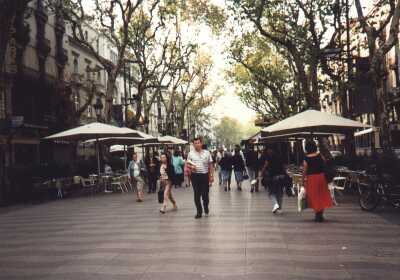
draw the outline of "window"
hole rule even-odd
[[[88,105],[87,110],[87,117],[91,118],[92,116],[92,105]]]
[[[90,69],[89,65],[87,65],[86,70],[86,76],[87,80],[90,80],[91,79],[90,74]]]
[[[99,72],[101,71],[97,72],[97,81],[100,82],[101,82],[101,72]]]
[[[84,38],[87,42],[88,38],[88,32],[86,29],[84,36],[86,38]]]
[[[76,57],[75,57],[73,62],[74,72],[76,74],[80,73],[79,72],[78,58]]]
[[[117,62],[117,55],[114,51],[110,50],[110,59],[115,65]]]

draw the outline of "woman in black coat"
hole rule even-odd
[[[241,191],[242,190],[241,186],[244,179],[243,176],[245,172],[245,164],[243,154],[242,154],[239,146],[236,146],[235,149],[234,154],[232,158],[232,162],[234,171],[235,177],[237,183],[237,187],[238,191]]]
[[[147,172],[148,170],[148,180],[149,188],[148,193],[155,193],[157,188],[157,180],[159,177],[160,167],[160,163],[159,161],[155,155],[151,155],[147,156],[145,161]]]

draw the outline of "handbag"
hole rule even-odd
[[[286,195],[289,197],[291,197],[295,196],[295,192],[293,186],[293,179],[287,174],[285,174],[285,176],[283,180],[283,184],[285,188]]]
[[[248,180],[249,178],[249,176],[246,170],[244,170],[243,173],[243,180]]]
[[[298,194],[298,212],[301,212],[308,208],[307,198],[306,195],[306,191],[304,187],[301,187],[301,188]]]
[[[331,162],[326,162],[324,166],[324,173],[327,183],[331,183],[336,175],[336,171],[334,167]]]
[[[158,201],[161,205],[164,201],[164,185],[160,182],[159,186],[160,185],[158,193]]]
[[[164,201],[164,190],[162,189],[161,188],[158,192],[158,201],[161,205]]]

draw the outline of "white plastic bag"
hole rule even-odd
[[[298,195],[298,212],[301,212],[307,208],[308,208],[307,204],[306,191],[304,187],[301,187],[299,192]]]
[[[338,204],[335,198],[335,185],[334,183],[330,183],[329,185],[328,183],[328,186],[330,193],[333,204],[333,205],[337,206]]]

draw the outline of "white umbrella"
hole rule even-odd
[[[279,135],[293,133],[303,133],[307,132],[318,133],[344,133],[353,131],[364,128],[370,128],[371,126],[360,122],[316,110],[308,110],[290,117],[276,123],[263,129],[262,132],[266,134],[265,136]]]
[[[166,135],[167,136],[158,137],[158,141],[163,144],[183,145],[185,145],[189,143],[186,141],[172,136]]]
[[[301,139],[306,139],[312,137],[325,137],[333,135],[341,135],[339,134],[315,132],[299,132],[295,133],[281,134],[275,134],[270,136],[262,137],[258,138],[261,142],[278,141],[286,140],[291,141]]]
[[[106,145],[108,145],[121,146],[120,151],[124,151],[125,159],[125,169],[126,167],[126,163],[127,155],[126,146],[129,145],[143,144],[148,143],[152,143],[158,139],[150,135],[144,133],[140,133],[140,135],[144,137],[110,137],[97,139],[89,140],[85,141],[85,143],[88,143],[96,141]],[[121,128],[126,132],[128,131],[127,128]],[[111,148],[110,151],[111,153]]]
[[[96,122],[70,129],[56,134],[45,137],[44,139],[65,140],[77,141],[80,140],[96,139],[108,137],[118,137],[116,136],[125,137],[140,137],[141,139],[143,133],[139,131],[126,128],[122,128],[111,125]]]
[[[125,150],[125,146],[123,145],[114,145],[110,146],[110,153],[116,152],[120,152]]]
[[[99,144],[99,139],[109,137],[134,137],[143,138],[144,135],[145,134],[139,131],[127,128],[122,128],[111,125],[96,122],[70,129],[56,134],[45,137],[44,139],[53,140],[60,140],[75,141],[92,139],[96,139],[97,147],[97,156],[98,170],[98,174],[100,174],[100,169]]]
[[[152,143],[157,140],[156,138],[152,137],[143,138],[135,137],[109,137],[105,138],[93,139],[85,141],[85,143],[89,143],[97,141],[103,144],[108,145],[134,145],[139,144]]]

